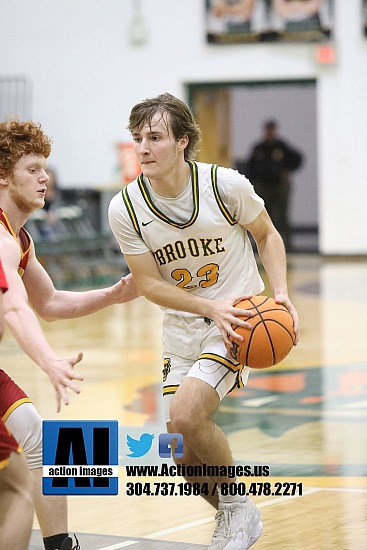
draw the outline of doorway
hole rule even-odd
[[[316,80],[302,80],[296,81],[202,83],[187,84],[187,89],[189,101],[202,132],[202,140],[197,160],[204,162],[212,162],[239,169],[244,165],[254,143],[261,140],[263,122],[268,119],[277,119],[280,136],[303,153],[304,160],[302,166],[292,176],[292,189],[290,209],[290,222],[292,234],[292,252],[318,252],[318,205],[316,91]]]

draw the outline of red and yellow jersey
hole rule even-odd
[[[32,402],[25,392],[23,391],[7,373],[0,368],[0,418],[5,422],[13,411],[20,405],[23,403]]]
[[[26,268],[28,261],[30,249],[31,242],[31,238],[29,234],[24,227],[21,227],[19,235],[19,241],[16,235],[12,228],[10,223],[4,211],[0,208],[0,223],[16,240],[18,244],[20,249],[21,257],[18,267],[18,274],[22,277]]]
[[[4,371],[0,369],[0,419],[5,422],[13,410],[23,403],[31,401],[27,395]],[[22,277],[26,268],[29,256],[31,240],[30,236],[23,226],[21,229],[18,240],[4,211],[0,207],[0,224],[4,226],[7,231],[15,238],[19,246],[21,255],[18,267],[18,274]],[[15,440],[9,434],[0,432],[0,468],[6,464],[11,451],[17,450],[18,446],[14,447]],[[0,288],[8,288],[0,261]]]
[[[20,452],[21,450],[18,444],[14,438],[6,427],[2,420],[0,418],[0,470],[7,466],[11,452]]]

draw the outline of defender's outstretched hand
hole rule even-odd
[[[69,396],[67,391],[67,387],[77,394],[79,394],[81,390],[74,380],[82,381],[84,380],[83,376],[74,370],[74,366],[82,360],[83,355],[80,351],[75,358],[66,359],[58,358],[51,360],[45,371],[49,377],[51,382],[55,389],[57,405],[57,412],[60,412],[62,404],[69,405]]]
[[[133,277],[131,273],[126,276],[121,278],[113,287],[114,292],[116,292],[116,296],[115,303],[124,303],[133,300],[141,295],[141,293],[137,286]]]

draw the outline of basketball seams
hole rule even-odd
[[[252,330],[251,328],[251,332],[254,332],[257,327],[262,324],[264,324],[266,327],[266,323],[272,323],[276,324],[282,328],[288,333],[292,340],[293,342],[294,338],[293,335],[291,333],[284,324],[282,324],[279,320],[272,318],[267,319],[260,320],[255,324],[254,324]],[[240,326],[238,325],[235,327],[237,328]]]
[[[251,343],[254,336],[255,332],[254,328],[252,328],[249,340],[246,351],[246,360],[244,364],[247,365],[248,365],[249,360],[249,356],[251,348]],[[262,323],[257,323],[260,324]]]
[[[249,299],[248,300],[258,312],[258,308],[262,306],[269,300],[269,297],[266,297],[262,296],[264,299],[261,303],[258,304],[254,303],[254,298],[254,297],[253,297]],[[260,297],[260,296],[255,297],[255,298]]]
[[[278,320],[276,319],[267,319],[264,321],[276,324],[280,327],[290,336],[292,343],[294,343],[294,334],[293,330],[292,333],[289,331],[287,327]]]
[[[255,309],[260,318],[260,322],[257,324],[264,323],[264,328],[268,338],[268,343],[270,344],[272,355],[272,364],[274,365],[276,357],[274,349],[274,345],[268,329],[262,315],[263,312],[259,308],[263,306],[269,299],[269,297],[265,297],[265,298],[260,304],[255,304],[252,299],[248,300],[255,306]],[[255,333],[255,325],[252,330],[250,340],[246,352],[246,365],[249,361],[249,355],[251,348],[251,340]],[[268,310],[264,311],[265,314]],[[252,319],[256,316],[255,315]],[[274,308],[271,309],[274,310]]]
[[[264,310],[257,310],[257,307],[256,309],[257,313],[252,317],[247,317],[247,319],[249,318],[254,319],[258,314],[261,318],[263,314],[269,313],[276,312],[277,314],[283,312],[286,314],[289,313],[287,309],[286,308],[282,309],[276,308],[272,308]]]
[[[261,325],[263,325],[268,338],[268,342],[271,348],[272,356],[273,360],[272,361],[273,365],[274,365],[276,357],[274,349],[274,347],[272,339],[265,321],[263,320],[261,316],[260,315],[261,320],[255,325],[253,325],[249,342],[246,353],[246,360],[248,364],[249,353],[251,348],[251,340],[254,336],[256,331],[256,328]]]
[[[255,334],[256,330],[259,326],[264,325],[264,329],[267,335],[269,344],[270,343],[273,360],[273,366],[279,362],[279,358],[274,348],[273,339],[267,326],[268,322],[276,325],[286,333],[290,338],[290,344],[293,345],[294,341],[294,337],[284,324],[275,319],[266,319],[260,321],[254,325],[252,329],[251,334],[246,352],[246,361],[248,362],[251,349],[251,341]]]

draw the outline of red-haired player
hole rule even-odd
[[[93,313],[113,304],[129,301],[140,295],[130,274],[108,288],[77,292],[60,291],[55,288],[51,279],[36,257],[34,244],[24,225],[33,211],[43,208],[49,177],[46,170],[51,148],[51,140],[42,130],[39,124],[29,121],[23,122],[15,119],[0,123],[0,236],[2,244],[2,261],[9,288],[4,297],[4,320],[24,352],[48,375],[55,390],[59,410],[62,403],[69,404],[68,388],[79,394],[79,388],[76,382],[84,379],[73,367],[83,359],[81,353],[71,358],[60,358],[49,345],[34,311],[45,320],[69,319],[81,317]],[[35,509],[42,533],[45,550],[72,550],[73,542],[68,533],[66,496],[60,495],[51,497],[42,495],[42,419],[30,399],[4,371],[0,370],[0,415],[22,448],[27,459],[35,484]],[[79,550],[78,541],[73,550]]]

